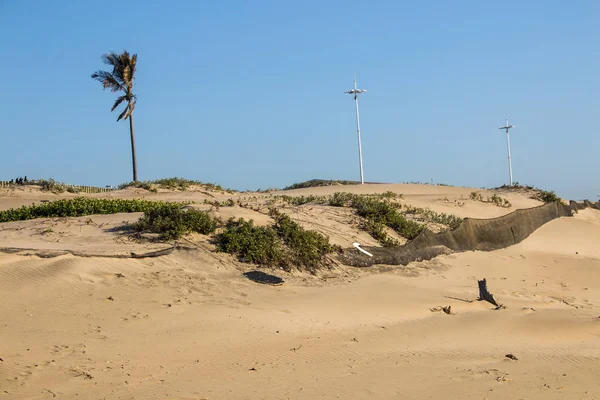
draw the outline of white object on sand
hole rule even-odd
[[[360,249],[360,244],[358,242],[354,242],[356,243],[353,243],[354,247],[355,247],[360,251],[365,254],[371,257],[373,257],[373,255],[365,250],[361,248]]]

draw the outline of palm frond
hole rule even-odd
[[[130,55],[126,50],[120,56],[120,61],[121,69],[119,72],[122,79],[123,85],[131,89],[133,85],[134,76],[135,70],[135,66],[137,59],[137,55],[130,56]]]
[[[114,67],[119,65],[120,63],[120,56],[113,52],[109,52],[111,53],[107,53],[102,56],[102,61],[107,65],[113,66]]]
[[[104,63],[113,67],[112,76],[118,81],[121,86],[126,86],[123,77],[123,71],[124,65],[123,61],[122,56],[113,52],[109,52],[111,53],[104,54],[102,57]]]
[[[133,80],[135,76],[136,67],[137,63],[137,54],[135,54],[131,57],[130,64],[130,68],[131,80],[133,83]]]
[[[117,122],[121,120],[121,119],[125,119],[130,115],[129,110],[129,104],[118,117]]]
[[[123,95],[125,96],[120,96],[115,102],[112,108],[111,107],[111,112],[115,110],[123,101],[127,99],[127,96]]]
[[[127,114],[124,117],[124,119],[130,118],[135,108],[136,102],[136,98],[137,97],[133,96],[127,101],[129,101],[127,110],[128,110]]]
[[[98,81],[103,84],[103,89],[110,89],[114,93],[121,91],[127,91],[121,84],[114,76],[114,75],[109,72],[105,71],[97,71],[91,75],[92,78]]]

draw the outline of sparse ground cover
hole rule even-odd
[[[509,200],[500,196],[496,194],[489,196],[485,197],[479,192],[474,191],[470,193],[470,199],[476,201],[487,203],[491,203],[499,207],[508,208],[513,207]]]
[[[165,178],[156,180],[132,182],[124,183],[119,185],[119,189],[123,189],[131,187],[144,189],[152,192],[156,192],[160,189],[186,191],[192,186],[198,186],[208,190],[225,192],[230,193],[235,193],[235,190],[224,188],[220,185],[211,183],[206,183],[195,180],[190,180],[183,178],[174,177],[172,178]]]

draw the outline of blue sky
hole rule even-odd
[[[507,183],[506,136],[496,128],[504,123],[505,112],[516,127],[511,134],[514,180],[552,190],[565,197],[596,199],[600,193],[598,116],[600,109],[600,2],[594,1],[446,1],[299,1],[131,1],[117,5],[86,1],[0,0],[0,137],[1,141],[0,180],[20,176],[53,178],[75,184],[104,185],[131,181],[130,143],[127,122],[116,122],[117,112],[109,113],[115,96],[89,77],[94,71],[105,68],[99,57],[106,52],[126,49],[139,55],[136,88],[138,102],[134,116],[140,180],[180,176],[243,190],[282,186],[308,179],[358,179],[358,162],[353,99],[342,92],[352,87],[353,72],[357,73],[359,86],[369,91],[360,98],[365,180],[386,182],[431,181],[463,186],[492,187]]]

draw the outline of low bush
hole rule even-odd
[[[335,193],[330,200],[329,205],[336,206],[350,207],[355,209],[358,215],[373,223],[386,225],[391,228],[403,237],[410,240],[415,238],[423,231],[424,227],[416,222],[408,220],[398,211],[401,207],[400,203],[396,203],[389,200],[391,196],[389,192],[382,195],[358,195],[347,193]]]
[[[324,257],[334,249],[330,244],[328,238],[318,232],[310,230],[306,230],[297,223],[292,220],[288,215],[282,214],[276,217],[275,230],[287,248],[289,253],[287,263],[288,267],[294,267],[313,272],[320,268],[324,263]]]
[[[508,208],[513,207],[509,200],[498,195],[494,194],[490,197],[484,198],[481,193],[477,192],[470,192],[470,198],[471,200],[494,204],[499,207]]]
[[[216,230],[219,221],[206,212],[192,208],[188,209],[183,209],[181,204],[173,203],[167,203],[155,206],[144,212],[144,215],[135,223],[131,227],[136,231],[140,232],[159,233],[161,239],[166,240],[177,239],[186,234],[194,232],[206,235],[212,233]]]
[[[227,221],[224,231],[217,237],[217,250],[235,255],[243,262],[253,263],[261,265],[272,266],[278,266],[283,263],[285,256],[284,250],[279,241],[277,233],[273,227],[267,226],[255,226],[252,220],[247,221],[242,218],[238,219],[231,218]]]
[[[487,200],[490,202],[494,204],[499,207],[508,208],[509,208],[513,205],[505,198],[500,197],[496,194],[494,194]]]
[[[562,200],[553,192],[555,191],[546,191],[540,190],[532,197],[535,199],[541,201],[545,203],[559,202]]]
[[[102,199],[79,197],[76,198],[59,200],[38,205],[25,206],[15,209],[0,211],[0,222],[18,221],[49,217],[75,217],[99,214],[111,214],[120,213],[143,212],[155,207],[168,203],[160,201],[113,199]]]
[[[288,271],[294,268],[315,273],[320,268],[327,265],[326,255],[336,248],[329,243],[329,239],[316,231],[306,230],[286,215],[280,214],[273,210],[276,220],[274,226],[255,226],[252,220],[247,221],[242,218],[237,220],[233,218],[227,221],[224,231],[217,238],[217,249],[237,256],[241,261],[275,267],[280,267]]]
[[[402,245],[396,238],[390,237],[386,231],[386,225],[376,222],[369,220],[365,220],[361,222],[360,228],[366,231],[384,247],[396,247]]]

